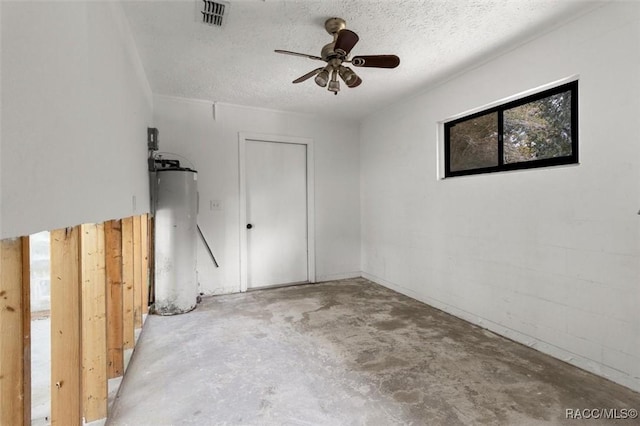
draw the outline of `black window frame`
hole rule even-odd
[[[578,80],[576,80],[541,92],[480,111],[445,123],[444,128],[445,139],[444,143],[445,165],[445,178],[452,177],[506,171],[574,164],[578,163]],[[504,164],[504,111],[516,107],[567,91],[571,91],[571,140],[572,154],[565,156]],[[487,167],[464,170],[452,171],[450,157],[451,152],[450,145],[450,136],[451,128],[457,124],[496,112],[498,116],[498,165]]]

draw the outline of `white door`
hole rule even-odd
[[[246,187],[247,267],[247,288],[256,288],[275,285],[304,282],[309,280],[308,270],[307,243],[307,146],[302,144],[269,142],[263,141],[247,140],[245,148]]]

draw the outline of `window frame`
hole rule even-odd
[[[511,101],[458,118],[444,123],[444,138],[445,178],[460,176],[545,167],[562,165],[575,164],[579,163],[578,150],[578,79],[522,98]],[[572,151],[571,155],[504,164],[504,111],[529,103],[537,101],[567,91],[571,91],[571,145]],[[493,113],[498,113],[498,141],[498,165],[487,167],[455,171],[451,171],[451,157],[450,136],[451,128],[460,123]]]

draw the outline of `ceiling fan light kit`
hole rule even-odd
[[[323,69],[316,75],[315,80],[316,84],[321,87],[326,87],[329,80],[329,72],[327,69]]]
[[[338,93],[340,89],[340,84],[338,80],[337,79],[329,82],[328,86],[328,90],[332,92],[337,95],[337,91]]]
[[[325,28],[328,33],[333,36],[333,42],[326,44],[321,50],[321,56],[317,56],[283,50],[275,50],[276,53],[305,57],[314,60],[320,60],[327,63],[326,67],[318,68],[296,79],[292,83],[297,84],[315,76],[314,81],[319,87],[325,87],[336,95],[340,90],[339,76],[349,88],[357,87],[362,83],[362,79],[350,68],[343,65],[349,63],[356,67],[393,68],[397,67],[401,61],[397,55],[372,55],[349,57],[350,52],[360,39],[355,32],[346,29],[345,19],[335,17],[325,20]]]
[[[350,68],[341,65],[338,71],[340,76],[347,86],[351,88],[355,87],[362,81],[358,75]]]

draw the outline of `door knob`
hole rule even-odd
[[[253,225],[251,224],[247,224],[246,227],[248,229],[252,229]]]

